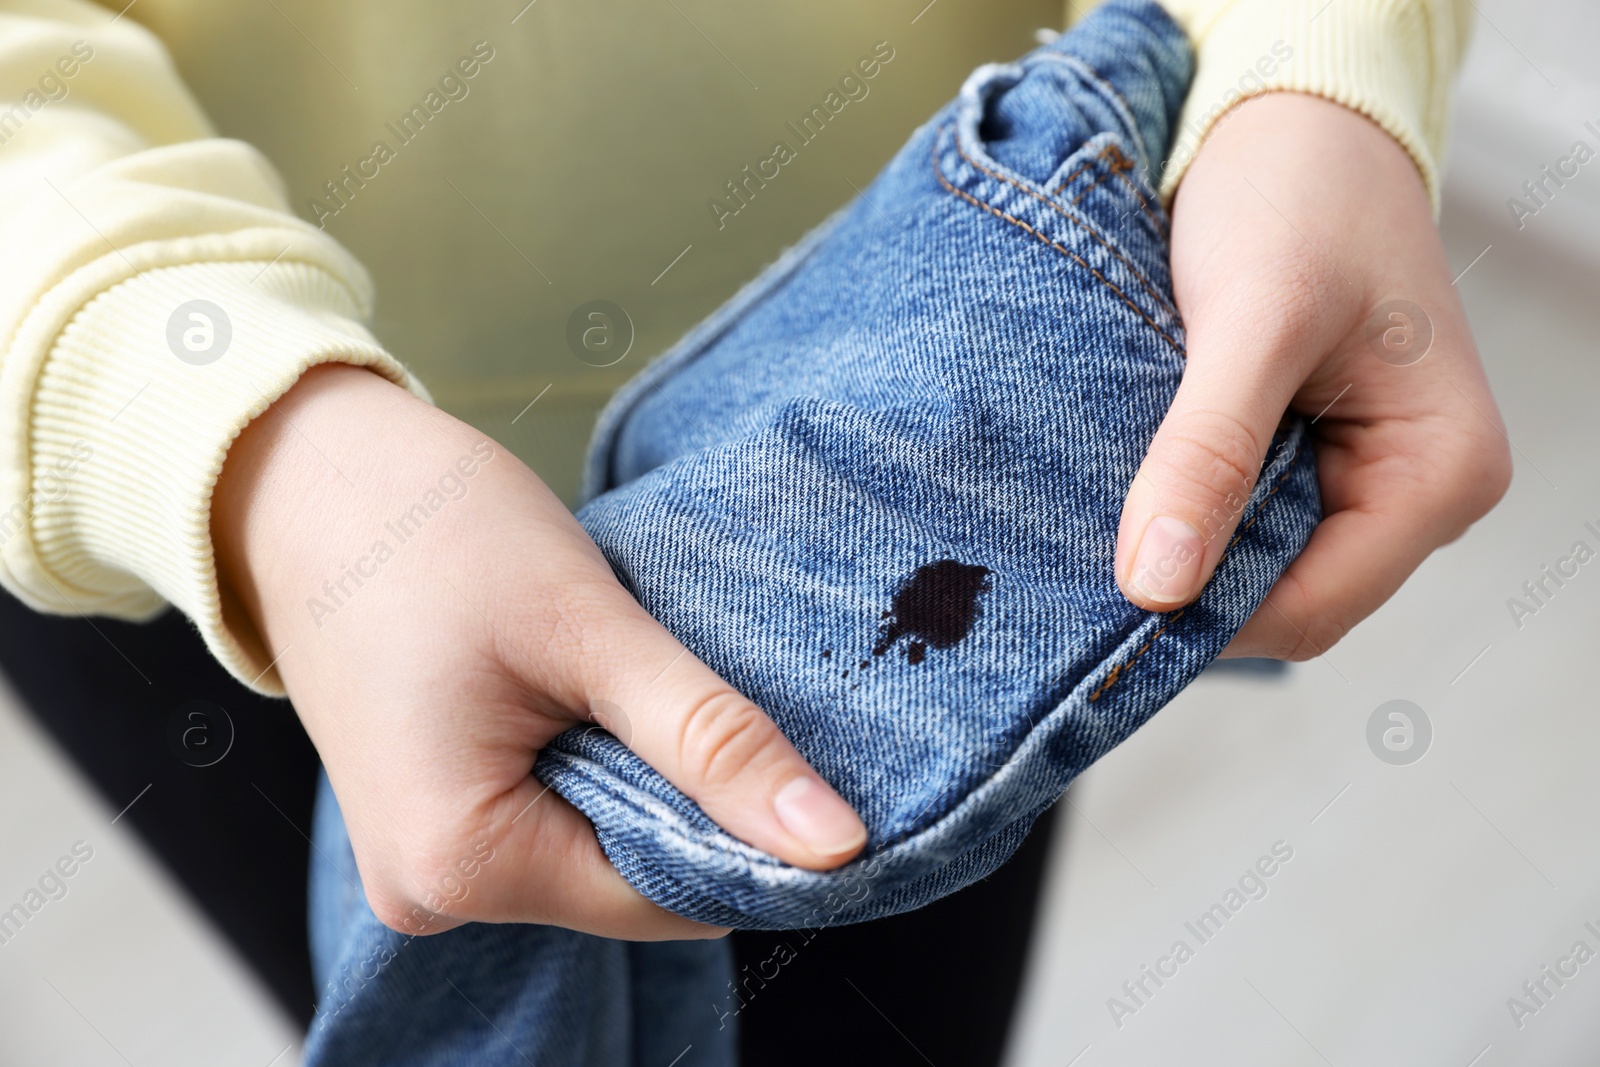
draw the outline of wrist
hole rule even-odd
[[[1329,5],[1322,0],[1239,0],[1219,11],[1215,3],[1168,3],[1197,44],[1197,69],[1163,170],[1161,193],[1170,202],[1206,143],[1229,120],[1241,98],[1246,102],[1287,91],[1326,100],[1370,119],[1403,149],[1437,211],[1438,164],[1449,123],[1449,85],[1470,25],[1458,22],[1461,5],[1392,3],[1364,0]]]
[[[437,411],[379,374],[353,365],[328,362],[311,368],[264,413],[249,423],[230,447],[212,499],[211,528],[225,624],[266,663],[275,658],[272,650],[286,643],[291,625],[280,590],[302,587],[317,565],[317,549],[326,543],[330,520],[341,506],[348,508],[361,447],[380,436],[385,425],[417,418],[416,408],[436,415]]]

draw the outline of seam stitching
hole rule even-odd
[[[1093,703],[1127,673],[1164,633],[1179,621],[1188,609],[1184,608],[1173,615],[1168,621],[1150,637],[1148,641],[1126,661],[1113,667],[1106,679],[1088,698],[1088,702]],[[1238,530],[1219,558],[1218,565],[1239,542],[1245,534],[1263,516],[1267,504],[1297,467],[1299,460],[1298,455],[1263,499],[1254,516]]]
[[[1118,176],[1128,187],[1133,196],[1137,199],[1143,212],[1163,239],[1167,239],[1168,235],[1166,228],[1151,209],[1147,199],[1143,193],[1126,173],[1118,171]]]
[[[1098,158],[1104,159],[1109,153],[1111,157],[1109,170],[1081,190],[1070,202],[1075,207],[1110,174],[1114,174],[1124,183],[1159,236],[1165,241],[1169,236],[1166,227],[1150,208],[1148,199],[1126,172],[1133,169],[1134,164],[1113,144],[1108,144]],[[1056,196],[1062,193],[1071,180],[1091,165],[1092,161],[1076,172],[1053,191]]]
[[[1073,206],[1077,206],[1090,192],[1099,187],[1109,172],[1099,175],[1090,183],[1081,190],[1070,202]]]
[[[1098,70],[1078,56],[1073,55],[1065,57],[1070,61],[1074,61],[1096,81],[1103,89],[1111,94],[1119,103],[1141,152],[1148,158],[1149,148],[1138,125],[1137,116],[1132,106],[1122,92]],[[1148,78],[1154,77],[1140,70],[1140,74]]]
[[[1127,118],[1133,121],[1133,129],[1141,147],[1147,151],[1142,135],[1137,128],[1137,123],[1132,106],[1122,92],[1100,72],[1079,57],[1071,57],[1093,80],[1121,104]],[[1134,182],[1125,175],[1121,175],[1122,179],[1139,200],[1144,211],[1163,238],[1168,236],[1167,230],[1149,208],[1147,199]],[[1133,168],[1130,160],[1128,170]]]
[[[932,165],[936,178],[947,191],[1000,218],[1011,223],[1072,260],[1087,270],[1114,293],[1170,345],[1181,358],[1186,358],[1184,349],[1157,324],[1136,302],[1076,253],[1054,241],[1025,222],[1010,215],[952,185],[940,169],[937,156],[939,141],[937,136],[933,145]],[[956,149],[959,154],[961,149],[957,144]]]
[[[1105,150],[1113,156],[1113,169],[1116,174],[1128,188],[1159,235],[1165,240],[1168,236],[1165,228],[1150,208],[1147,199],[1127,173],[1134,169],[1135,164],[1124,155],[1113,142],[1107,145]]]
[[[1052,191],[1052,195],[1059,195],[1064,192],[1068,185],[1086,171],[1092,168],[1095,161],[1091,159],[1080,167],[1067,177]]]
[[[1161,309],[1177,319],[1177,312],[1161,295],[1136,267],[1102,236],[1091,227],[1040,193],[1004,175],[994,172],[968,155],[961,144],[959,131],[955,131],[951,136],[957,154],[970,165],[990,177],[1010,185],[1043,203],[1091,236],[1127,268],[1156,302]]]

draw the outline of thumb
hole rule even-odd
[[[1274,431],[1292,396],[1293,388],[1276,387],[1262,374],[1252,374],[1250,368],[1282,367],[1281,361],[1266,359],[1205,358],[1203,352],[1191,344],[1189,363],[1177,394],[1125,498],[1118,537],[1116,572],[1119,588],[1130,601],[1146,610],[1169,611],[1193,601],[1209,580],[1236,527],[1255,484]]]
[[[864,824],[848,804],[811,768],[768,716],[698,659],[630,599],[606,640],[606,651],[587,660],[585,687],[591,718],[616,734],[629,748],[701,806],[708,816],[736,837],[795,866],[819,870],[834,868],[858,854],[868,837]]]

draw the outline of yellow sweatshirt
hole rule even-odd
[[[562,267],[545,259],[526,232],[561,232],[568,256],[584,255],[571,227],[606,209],[563,180],[560,195],[520,169],[552,146],[520,144],[514,109],[539,111],[551,137],[593,101],[570,96],[570,79],[525,84],[536,72],[573,70],[560,5],[529,6],[482,33],[491,5],[442,5],[429,0],[144,1],[125,15],[81,0],[0,0],[0,443],[0,583],[40,611],[146,618],[172,603],[191,617],[213,652],[240,679],[266,692],[282,692],[266,656],[223,624],[210,532],[210,498],[232,440],[312,365],[329,360],[366,366],[421,394],[419,382],[369,331],[375,296],[368,274],[333,234],[368,250],[386,286],[424,280],[405,302],[422,308],[399,340],[427,335],[407,360],[456,389],[448,360],[465,347],[488,386],[518,330],[498,309],[522,303],[498,275],[532,268],[515,286],[560,289]],[[1437,164],[1448,119],[1449,86],[1471,22],[1467,0],[1163,0],[1197,44],[1199,69],[1162,189],[1169,197],[1212,123],[1242,96],[1281,88],[1323,95],[1369,115],[1409,150],[1437,205]],[[810,39],[782,4],[740,19],[768,20],[744,39],[698,4],[647,12],[598,4],[620,33],[651,17],[682,38],[658,48],[652,32],[589,42],[592,55],[637,47],[729,96],[632,136],[678,149],[634,187],[704,182],[674,161],[693,158],[744,108],[753,129],[772,120],[749,105],[789,57],[759,49]],[[360,109],[415,71],[429,75],[425,91],[463,113],[455,135],[429,133],[437,145],[489,145],[475,172],[494,177],[504,197],[491,203],[471,178],[394,141],[417,162],[411,178],[351,179],[348,160],[369,175],[400,169],[350,141],[375,118]],[[893,30],[910,58],[880,80],[880,121],[889,127],[953,89],[962,42],[992,44],[993,13],[930,8]],[[217,136],[171,58],[176,55],[215,113],[251,115],[278,163],[291,156],[289,184],[254,146]],[[650,246],[637,287],[688,314],[704,311],[670,293],[677,236]],[[821,35],[842,24],[869,46],[883,13],[822,0],[807,9]],[[437,211],[382,199],[422,175],[439,198]],[[467,225],[509,265],[473,263],[458,232]],[[451,300],[429,304],[427,278],[461,277]],[[730,266],[698,235],[680,254]],[[666,336],[686,324],[665,313],[640,328]],[[618,62],[591,96],[604,96],[636,62]],[[605,105],[624,121],[633,107],[622,91]],[[522,204],[556,205],[538,216],[511,220]],[[338,229],[358,192],[366,216]],[[564,147],[582,153],[585,130],[575,123]],[[458,255],[447,275],[426,273],[444,254]],[[893,96],[891,76],[927,89]],[[737,153],[705,163],[737,173]],[[686,73],[683,50],[710,45]],[[473,87],[501,78],[499,97]],[[305,174],[326,173],[323,196]]]

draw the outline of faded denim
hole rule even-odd
[[[864,920],[914,908],[981,878],[1010,856],[1032,822],[1087,767],[1163,707],[1225,646],[1305,543],[1320,514],[1314,467],[1301,422],[1284,424],[1210,587],[1192,607],[1165,615],[1137,610],[1116,589],[1112,563],[1122,499],[1182,377],[1184,333],[1171,297],[1165,215],[1148,182],[1173,130],[1192,70],[1186,38],[1156,3],[1114,3],[1018,64],[982,67],[859,197],[626,388],[601,417],[587,478],[595,497],[579,516],[633,594],[701,659],[766,710],[812,764],[861,814],[871,835],[863,858],[831,873],[794,869],[726,834],[660,776],[603,731],[569,731],[541,756],[534,772],[588,815],[615,866],[652,901],[701,921],[734,927],[791,928]]]
[[[598,728],[568,731],[540,755],[533,772],[589,817],[610,860],[650,900],[708,924],[802,930],[896,914],[962,888],[1001,865],[1075,776],[1142,725],[1216,656],[1305,544],[1321,513],[1304,421],[1286,419],[1212,581],[1196,604],[1165,615],[1137,610],[1117,592],[1112,563],[1122,499],[1182,377],[1185,344],[1168,273],[1167,217],[1151,187],[1192,75],[1183,32],[1150,0],[1112,0],[1063,37],[1014,64],[981,67],[856,200],[799,244],[619,394],[598,425],[580,519],[637,599],[707,664],[759,704],[866,822],[870,840],[862,858],[830,873],[795,869],[731,837],[616,739]],[[472,926],[411,943],[354,990],[309,1045],[307,1063],[466,1063],[663,1064],[693,1043],[692,1063],[731,1063],[735,997],[724,945],[626,946],[549,928]],[[313,892],[319,981],[337,981],[384,943],[405,941],[377,924],[361,898],[335,803],[325,790],[318,836]]]
[[[733,977],[730,946],[724,941],[626,943],[548,926],[471,924],[428,937],[409,936],[383,926],[368,907],[339,806],[325,775],[321,778],[315,813],[309,902],[312,958],[319,999],[302,1060],[309,1067],[666,1067],[691,1048],[676,1067],[734,1067],[737,1016],[712,1010]]]

